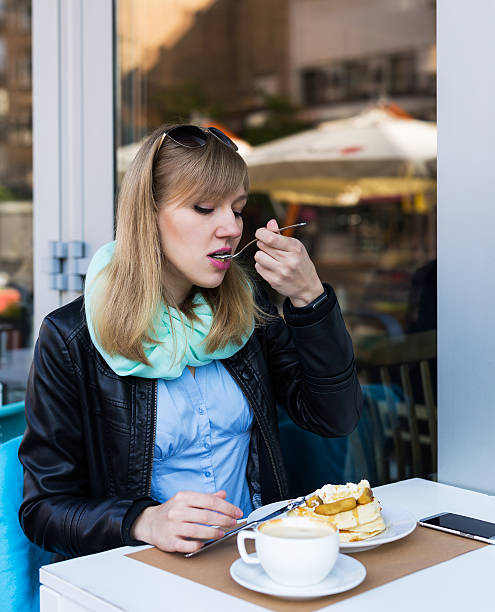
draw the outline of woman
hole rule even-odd
[[[43,548],[68,558],[123,545],[147,542],[167,551],[192,552],[206,539],[217,538],[255,507],[287,497],[287,485],[278,438],[276,405],[283,407],[297,425],[326,437],[347,435],[355,428],[362,407],[351,343],[330,285],[323,287],[303,245],[298,240],[278,234],[275,219],[256,232],[259,249],[254,256],[256,272],[286,298],[284,305],[285,322],[236,261],[218,261],[213,253],[234,253],[242,235],[242,213],[248,195],[248,171],[233,142],[218,130],[186,125],[156,130],[142,146],[124,178],[119,195],[116,240],[97,251],[88,270],[84,300],[80,298],[48,315],[42,324],[29,379],[26,400],[27,429],[19,453],[25,469],[24,500],[20,510],[20,521],[27,536]]]

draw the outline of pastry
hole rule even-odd
[[[304,504],[290,511],[288,515],[317,517],[321,520],[326,521],[338,527],[341,542],[350,542],[361,541],[372,537],[384,531],[386,526],[381,515],[381,508],[379,503],[374,497],[368,480],[361,480],[358,484],[352,483],[341,485],[326,484],[311,495]]]

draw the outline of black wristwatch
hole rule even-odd
[[[326,287],[323,292],[323,293],[310,303],[304,306],[299,307],[295,306],[290,302],[291,309],[300,313],[310,312],[317,308],[322,302],[324,302],[328,295]]]

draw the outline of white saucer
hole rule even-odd
[[[327,596],[349,590],[359,585],[364,579],[366,575],[366,569],[362,563],[347,555],[339,554],[335,565],[331,572],[323,581],[317,584],[303,587],[286,586],[272,581],[259,564],[255,565],[248,565],[240,558],[233,563],[230,569],[231,576],[240,585],[251,590],[286,599],[303,599]]]
[[[387,508],[382,510],[382,514],[386,527],[385,531],[365,541],[342,543],[340,545],[340,551],[351,553],[355,553],[373,549],[383,544],[395,541],[405,537],[411,533],[416,527],[417,521],[413,514],[406,510],[387,506]],[[248,521],[262,520],[263,517],[287,505],[288,500],[271,503],[254,510],[248,517]]]

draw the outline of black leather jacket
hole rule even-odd
[[[156,380],[133,377],[120,377],[111,370],[92,344],[84,316],[83,302],[80,298],[46,316],[35,349],[26,398],[26,431],[18,454],[24,467],[24,499],[19,512],[22,527],[27,536],[38,545],[65,557],[79,556],[134,543],[129,534],[133,522],[144,508],[156,503],[150,496],[151,475],[155,433],[157,386]],[[352,345],[332,289],[326,285],[327,297],[315,310],[295,309],[286,301],[284,308],[285,321],[279,317],[255,331],[243,348],[223,363],[247,398],[254,415],[247,472],[247,478],[252,496],[265,504],[287,497],[287,483],[278,439],[277,404],[284,408],[297,425],[326,437],[345,436],[354,429],[359,419],[362,401],[355,369]],[[263,297],[257,300],[265,310],[276,314],[274,307]]]

